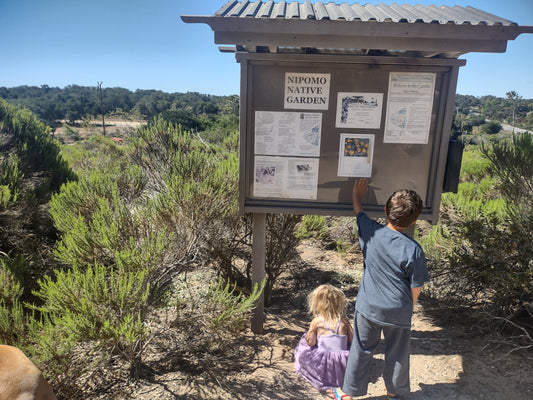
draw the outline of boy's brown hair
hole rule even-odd
[[[415,191],[407,189],[401,189],[394,192],[387,201],[385,209],[387,217],[387,221],[393,225],[402,228],[406,228],[415,222],[423,209],[423,203],[419,195]]]

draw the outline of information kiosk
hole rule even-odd
[[[457,57],[468,52],[505,52],[507,43],[522,33],[533,33],[533,26],[523,26],[471,7],[352,4],[347,3],[248,1],[229,1],[212,16],[181,16],[184,22],[208,24],[214,32],[216,44],[235,46],[221,51],[233,51],[241,67],[240,127],[240,176],[239,205],[241,213],[254,213],[253,282],[260,282],[264,275],[265,213],[352,215],[351,193],[354,179],[365,176],[370,182],[370,190],[363,202],[368,215],[382,217],[385,201],[394,190],[404,188],[415,190],[423,199],[424,207],[421,218],[437,223],[442,191],[456,189],[460,168],[462,147],[456,143],[450,144],[450,133],[459,68],[467,62]],[[264,307],[260,301],[252,319],[252,331],[262,332]]]

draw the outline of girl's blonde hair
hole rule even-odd
[[[308,303],[309,311],[315,316],[321,316],[328,320],[336,320],[343,316],[345,316],[346,300],[344,293],[339,289],[329,284],[325,284],[317,287],[311,292],[308,298]]]

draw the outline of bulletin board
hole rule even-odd
[[[369,178],[369,191],[363,200],[364,207],[371,216],[382,216],[385,204],[392,191],[403,188],[413,189],[422,197],[424,208],[421,217],[430,220],[437,219],[447,154],[458,68],[464,64],[464,60],[331,55],[236,53],[237,61],[241,63],[240,168],[239,208],[241,213],[252,212],[352,216],[352,183],[359,177]]]

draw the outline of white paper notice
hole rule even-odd
[[[391,72],[389,79],[389,88],[387,106],[387,111],[383,143],[401,143],[424,144],[428,143],[433,103],[436,73],[407,73]]]
[[[304,109],[327,110],[329,105],[330,74],[300,73],[290,73],[286,72],[285,78],[284,109]]]
[[[336,128],[356,128],[379,129],[381,125],[382,106],[383,98],[383,93],[355,93],[339,92],[337,100]]]
[[[371,177],[372,169],[374,142],[374,135],[356,134],[341,134],[340,137],[339,160],[338,167],[338,176],[353,177]]]
[[[256,156],[254,163],[255,178],[253,188],[253,197],[280,198],[285,198],[308,199],[315,200],[317,196],[318,176],[319,158],[276,157],[260,156]]]
[[[320,156],[320,150],[322,113],[282,112],[255,111],[255,137],[254,154],[271,155],[304,156]]]

